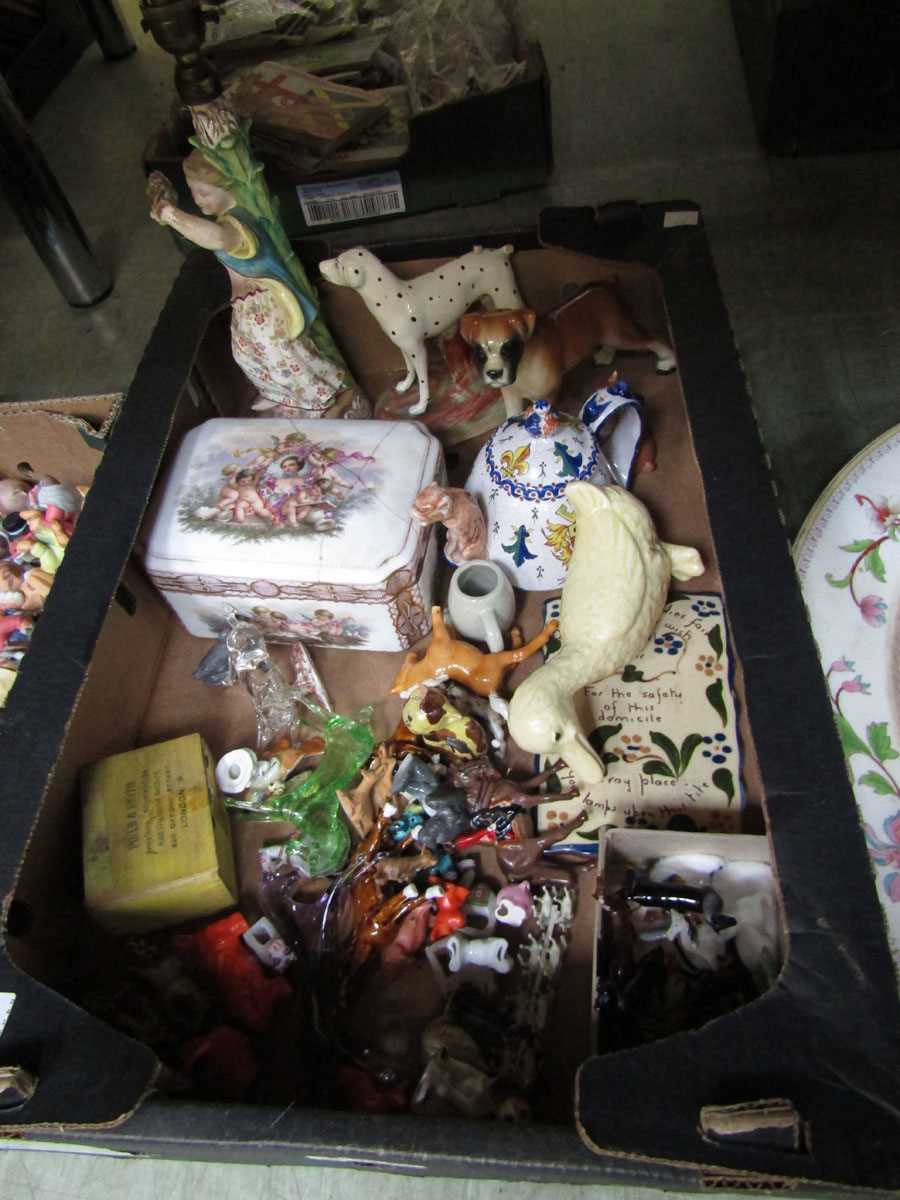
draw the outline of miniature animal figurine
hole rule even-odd
[[[440,848],[454,843],[456,839],[470,829],[472,822],[466,804],[465,795],[461,790],[443,793],[434,793],[422,802],[429,815],[427,820],[423,822],[414,835],[416,842],[434,852]]]
[[[321,275],[334,285],[351,287],[358,292],[366,307],[403,357],[407,373],[397,386],[397,392],[404,392],[418,380],[418,401],[408,409],[411,416],[426,412],[429,400],[429,390],[425,341],[449,330],[476,301],[483,300],[497,308],[522,308],[522,302],[509,258],[515,247],[506,245],[497,250],[475,246],[472,251],[429,272],[408,280],[399,278],[367,249],[357,246],[319,264]]]
[[[349,792],[338,790],[337,795],[342,809],[357,837],[364,838],[372,829],[376,816],[380,814],[391,793],[391,782],[396,760],[380,745],[372,763],[361,772],[360,782]]]
[[[427,650],[419,656],[414,650],[409,652],[392,686],[392,693],[402,693],[419,684],[434,680],[450,679],[467,687],[482,696],[490,696],[498,692],[506,672],[538,651],[551,638],[557,627],[556,620],[548,622],[540,634],[525,645],[521,645],[521,636],[513,632],[513,648],[499,653],[483,653],[469,643],[452,637],[445,623],[441,606],[433,606],[432,611],[432,638]]]
[[[428,927],[432,916],[430,906],[426,904],[416,905],[401,921],[398,932],[388,945],[382,949],[381,958],[382,969],[390,970],[404,966],[422,949],[428,934]]]
[[[446,946],[449,956],[449,971],[454,974],[469,966],[489,968],[499,974],[507,974],[512,970],[513,962],[508,952],[508,941],[501,937],[489,937],[470,939],[456,933],[449,937]]]
[[[430,931],[430,940],[434,942],[448,936],[467,924],[463,908],[469,894],[469,889],[456,884],[448,883],[446,885],[429,890],[425,895],[437,900],[437,911]]]
[[[175,935],[174,942],[176,953],[190,966],[194,966],[208,979],[225,1010],[254,1032],[263,1033],[271,1028],[277,1008],[281,1002],[292,995],[293,989],[285,979],[266,975],[261,965],[241,939],[250,927],[242,915],[237,912],[209,924],[195,932]]]
[[[407,884],[418,874],[430,870],[436,866],[438,861],[437,857],[431,850],[424,848],[417,855],[392,856],[379,860],[376,865],[374,875],[376,883],[381,887],[390,882],[402,883]]]
[[[494,914],[495,921],[517,928],[521,926],[532,916],[533,908],[530,885],[526,879],[518,883],[505,886],[497,893]]]
[[[397,928],[407,915],[416,908],[428,904],[425,897],[410,897],[401,891],[386,901],[365,917],[357,929],[351,964],[356,970],[366,962],[374,948],[386,945],[399,930]]]
[[[484,730],[475,718],[463,715],[452,705],[444,692],[436,687],[419,686],[413,689],[402,710],[402,719],[407,728],[423,741],[425,745],[446,754],[452,758],[469,759],[485,754],[487,750],[487,737]]]
[[[442,1017],[432,1023],[424,1032],[422,1039],[422,1050],[426,1065],[411,1099],[412,1112],[427,1111],[427,1104],[432,1097],[468,1117],[485,1117],[490,1115],[496,1104],[495,1094],[495,1079],[489,1072],[478,1046],[468,1034]]]
[[[228,796],[242,797],[241,802],[233,801],[234,806],[255,810],[265,805],[266,800],[275,793],[282,790],[286,772],[280,759],[275,757],[260,760],[251,749],[243,747],[228,752],[218,760],[215,771],[217,787]]]
[[[423,525],[442,523],[447,531],[445,554],[448,560],[455,565],[474,559],[483,559],[486,553],[487,535],[485,520],[478,501],[464,489],[444,487],[433,481],[418,493],[411,511],[414,518]]]
[[[661,542],[646,508],[633,494],[613,484],[599,488],[577,481],[569,486],[565,498],[577,516],[577,535],[561,600],[560,637],[562,647],[520,685],[509,704],[509,733],[522,749],[538,755],[559,756],[568,764],[580,786],[589,788],[603,780],[606,768],[581,730],[573,697],[582,687],[614,675],[643,651],[662,614],[671,578],[684,580],[701,575],[704,567],[697,550]]]
[[[460,321],[460,335],[471,346],[486,385],[501,389],[507,417],[519,415],[525,402],[556,398],[566,372],[600,347],[627,350],[648,350],[656,355],[658,372],[666,374],[675,368],[674,352],[666,342],[652,338],[641,331],[626,312],[614,288],[605,284],[594,284],[541,318],[531,309],[466,314]]]
[[[533,807],[549,799],[546,794],[533,792],[554,774],[553,768],[520,782],[508,779],[485,757],[451,766],[451,778],[454,785],[465,790],[470,813],[478,813],[495,806],[518,806],[522,808]],[[562,800],[578,793],[574,788],[562,793],[553,793],[553,800]]]
[[[498,863],[511,882],[516,883],[526,879],[534,882],[559,883],[571,886],[573,882],[572,873],[563,866],[544,860],[543,856],[556,844],[566,838],[587,820],[588,812],[583,811],[570,821],[537,837],[506,843],[499,843],[496,850]]]

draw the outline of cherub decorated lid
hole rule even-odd
[[[413,561],[425,532],[409,513],[417,492],[435,477],[440,457],[440,444],[420,425],[411,421],[248,419],[215,418],[186,434],[144,527],[147,571],[233,578],[256,576],[274,581],[293,580],[374,585]]]

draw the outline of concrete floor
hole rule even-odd
[[[792,534],[833,473],[862,446],[899,419],[895,365],[887,352],[900,333],[900,239],[896,218],[900,153],[798,160],[766,160],[757,147],[727,5],[708,0],[665,6],[653,0],[525,0],[548,61],[553,91],[556,174],[547,188],[468,210],[449,210],[367,228],[367,239],[470,232],[529,224],[546,204],[587,204],[631,197],[646,201],[689,197],[702,205],[737,343],[772,460],[788,531]],[[139,48],[135,57],[108,65],[92,47],[34,120],[33,132],[115,282],[113,295],[94,310],[76,312],[64,303],[8,211],[0,208],[0,310],[4,332],[0,400],[125,390],[182,258],[171,239],[147,218],[141,167],[141,144],[171,103],[171,63],[138,28],[136,0],[122,2]],[[86,1200],[125,1185],[131,1195],[244,1195],[251,1189],[270,1196],[353,1194],[371,1187],[371,1177],[330,1170],[131,1163],[127,1169],[118,1161],[11,1149],[0,1156],[0,1194],[12,1200],[36,1200],[55,1195]],[[377,1183],[384,1196],[501,1194],[505,1186],[382,1178]],[[646,1193],[618,1187],[596,1191],[622,1197]],[[530,1190],[516,1185],[519,1200]]]

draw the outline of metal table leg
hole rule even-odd
[[[136,47],[128,29],[123,20],[116,0],[78,0],[80,6],[88,20],[103,54],[106,59],[113,60],[125,57],[134,52]]]
[[[31,242],[67,301],[75,307],[89,307],[104,299],[112,289],[112,279],[108,271],[98,263],[89,242],[57,181],[35,143],[4,79],[0,75],[0,184]]]

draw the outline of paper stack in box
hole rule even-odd
[[[105,758],[82,771],[84,880],[87,908],[101,925],[115,932],[144,932],[211,915],[234,904],[237,891],[229,822],[215,782],[214,762],[200,735],[194,734]]]
[[[356,137],[371,124],[388,114],[388,101],[378,93],[336,83],[276,62],[264,62],[236,73],[226,93],[235,110],[252,119],[254,141],[264,150],[283,156],[298,146],[323,159]]]

